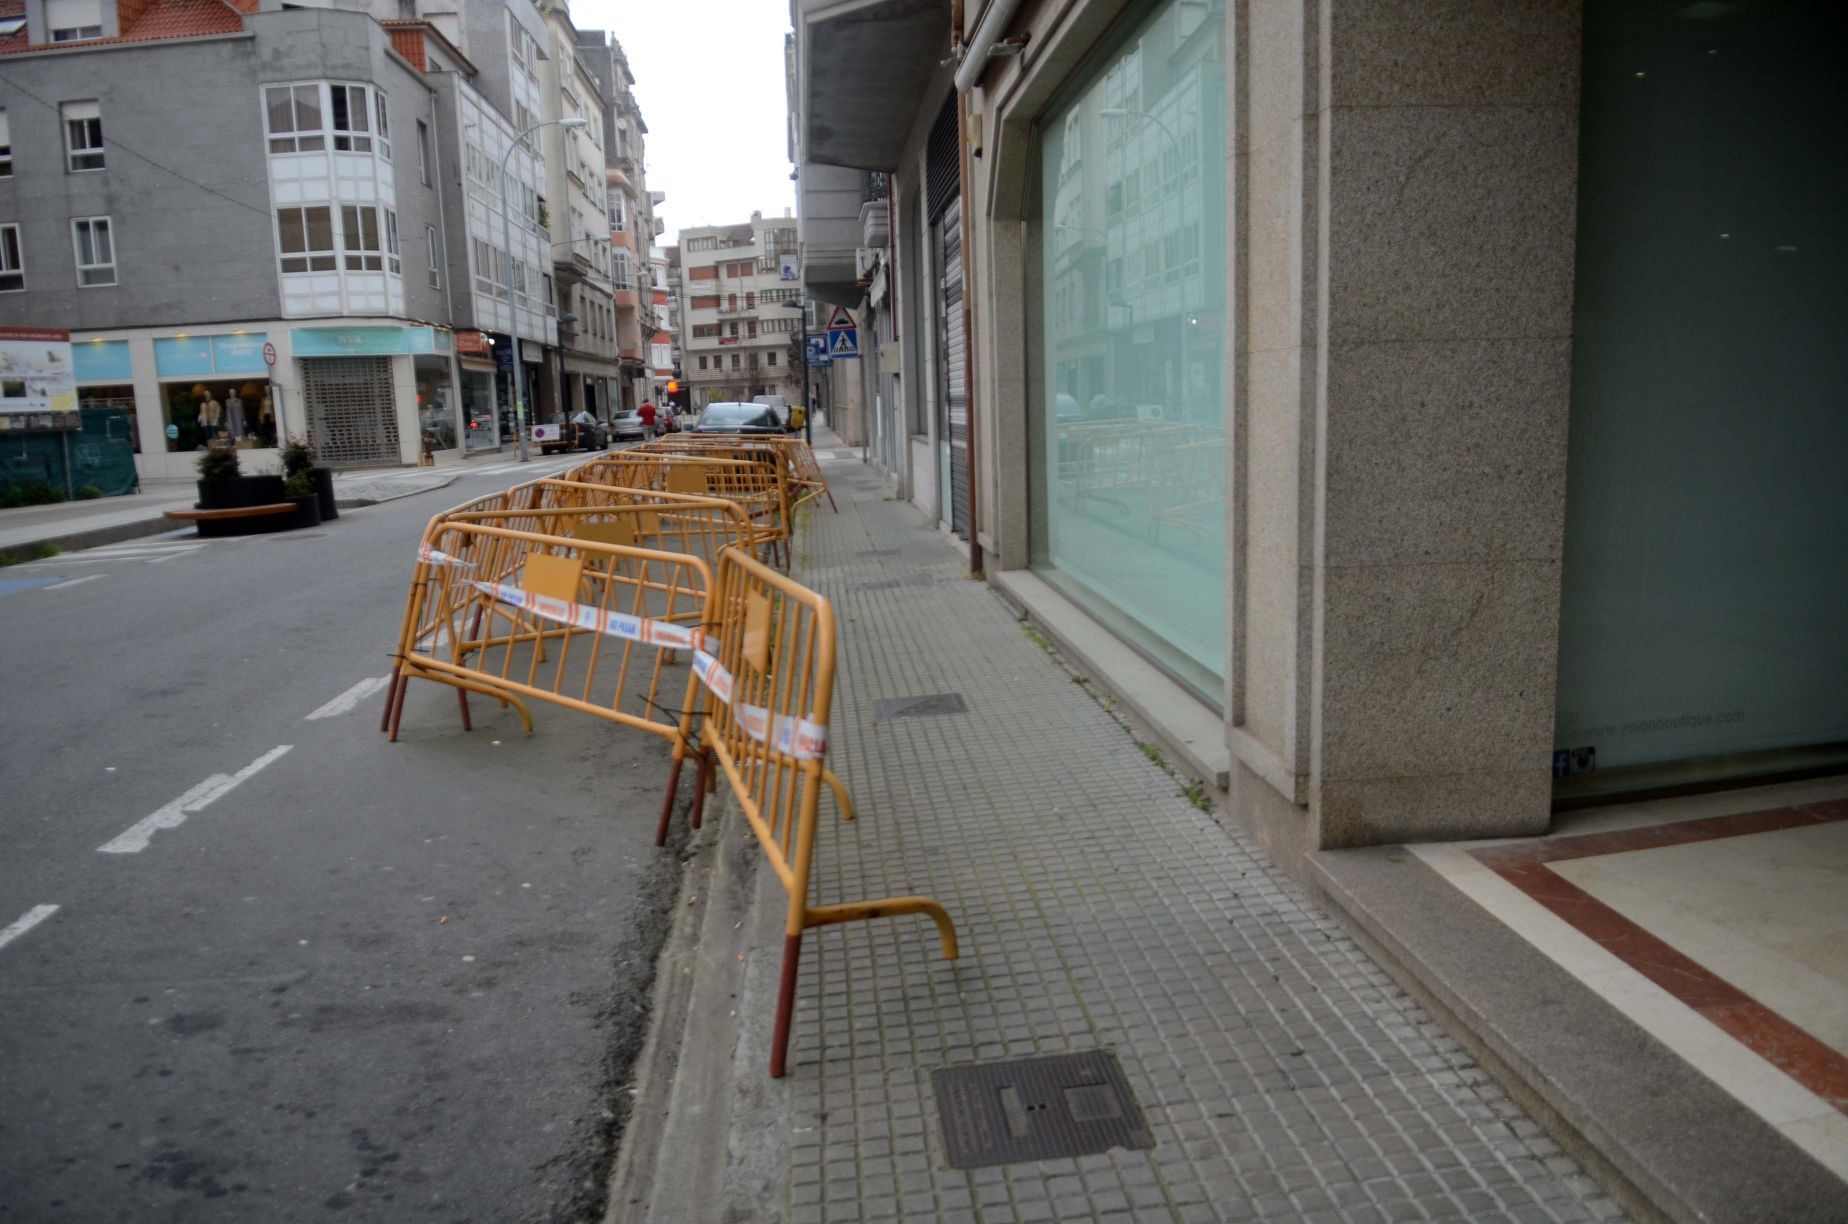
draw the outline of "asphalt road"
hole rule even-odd
[[[420,531],[435,510],[514,481],[504,472],[466,477],[447,488],[350,512],[314,531],[214,542],[167,536],[0,570],[0,1221],[511,1220],[592,1218],[601,1202],[625,1071],[644,1027],[648,983],[679,877],[676,856],[651,844],[668,757],[664,742],[540,704],[531,738],[509,711],[475,700],[473,733],[461,731],[453,692],[426,683],[411,688],[398,744],[377,732],[384,679]],[[211,804],[185,813],[175,801],[221,788]],[[338,699],[376,681],[346,713]]]

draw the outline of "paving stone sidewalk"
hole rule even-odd
[[[1254,843],[1195,806],[1092,693],[1027,634],[990,589],[965,577],[963,558],[908,505],[882,500],[876,475],[820,436],[816,440],[841,510],[811,509],[799,534],[796,575],[836,601],[842,637],[831,756],[865,818],[826,827],[818,844],[817,903],[925,891],[946,903],[962,932],[962,960],[942,962],[929,922],[906,918],[825,929],[805,940],[787,1099],[793,1131],[775,1213],[794,1224],[888,1219],[1169,1221],[1244,1220],[1609,1220],[1623,1213]],[[966,1171],[949,1169],[929,1077],[937,1067],[1096,1049],[1114,1049],[1154,1132],[1154,1149]],[[874,720],[877,699],[960,693],[967,713]]]

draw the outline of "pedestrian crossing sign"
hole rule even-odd
[[[856,358],[860,356],[857,340],[857,329],[846,328],[831,330],[827,333],[828,353],[831,359]]]

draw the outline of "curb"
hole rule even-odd
[[[48,546],[61,553],[74,552],[120,542],[185,529],[165,518],[160,512],[152,517],[79,531],[48,535],[17,543],[0,546],[0,556],[16,557],[21,561],[38,559],[34,554]]]
[[[697,851],[688,864],[674,924],[658,963],[649,1029],[634,1075],[634,1101],[612,1172],[603,1224],[678,1223],[699,1220],[755,1221],[781,1218],[777,1194],[788,1135],[787,1098],[766,1076],[777,963],[762,953],[781,953],[780,910],[756,904],[762,877],[757,840],[728,819],[731,802],[721,793],[709,797],[706,828],[696,836]]]
[[[455,483],[463,473],[459,473],[449,476],[436,483],[424,485],[378,497],[336,497],[336,507],[341,510],[356,509],[389,502],[447,487]]]

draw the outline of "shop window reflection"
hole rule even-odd
[[[1073,84],[1042,126],[1038,307],[1041,458],[1033,501],[1033,562],[1057,585],[1133,641],[1206,700],[1218,704],[1224,667],[1227,455],[1223,361],[1226,329],[1223,176],[1203,172],[1224,156],[1223,2],[1158,5],[1089,76]]]

